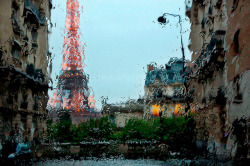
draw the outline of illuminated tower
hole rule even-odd
[[[50,100],[51,105],[57,108],[63,108],[71,111],[75,115],[83,116],[92,112],[96,109],[95,104],[94,95],[90,96],[90,89],[88,86],[88,78],[84,72],[84,46],[81,46],[79,29],[80,21],[79,3],[78,0],[67,0],[67,7],[66,30],[65,28],[66,35],[64,39],[63,52],[63,60],[61,66],[62,70],[58,79],[58,83],[57,88],[53,96]]]

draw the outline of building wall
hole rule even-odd
[[[146,86],[144,87],[145,97],[147,99],[151,98],[154,94],[155,90],[159,88],[160,87],[163,93],[163,95],[167,95],[172,96],[174,95],[174,85],[164,85],[162,84],[157,80],[154,82],[155,83],[148,86]]]
[[[105,100],[103,103],[102,108],[102,115],[107,116],[108,116],[110,121],[118,127],[122,128],[125,127],[126,123],[129,119],[142,119],[143,117],[144,99],[140,98],[138,99],[132,99],[125,102],[118,103],[114,104],[107,104]]]
[[[185,62],[181,59],[173,57],[165,64],[165,68],[158,68],[152,64],[149,64],[147,67],[148,70],[146,76],[144,89],[145,95],[144,114],[144,118],[148,119],[154,116],[160,116],[160,114],[166,117],[171,117],[174,115],[179,115],[185,112],[185,104],[184,95],[186,92],[186,88],[184,84],[185,80],[184,75],[188,75],[185,69],[183,69]],[[174,111],[178,109],[180,111]]]
[[[249,72],[250,64],[250,49],[249,51],[250,43],[250,22],[246,20],[250,15],[250,1],[238,1],[228,0],[226,4],[228,20],[227,32],[225,40],[225,50],[226,48],[225,59],[226,63],[225,64],[226,71],[225,73],[226,77],[225,84],[227,88],[226,98],[227,98],[226,108],[227,112],[227,125],[229,129],[227,131],[228,133],[232,132],[232,128],[236,129],[235,125],[238,119],[245,119],[248,121],[243,124],[248,125],[248,129],[250,128],[249,124],[250,120],[250,70]],[[241,129],[243,134],[232,133],[230,139],[227,140],[227,149],[231,151],[236,158],[240,156],[236,155],[245,149],[240,147],[248,147],[249,137],[250,133],[245,130]]]
[[[194,65],[193,70],[192,80],[189,84],[189,90],[194,89],[193,101],[197,103],[199,108],[196,113],[197,129],[198,133],[197,140],[201,141],[208,142],[208,148],[211,153],[216,153],[220,156],[228,157],[231,156],[237,158],[239,153],[246,155],[243,147],[248,147],[243,141],[239,141],[236,130],[236,126],[240,126],[236,122],[240,119],[245,119],[243,126],[246,126],[250,116],[249,99],[249,82],[250,78],[249,69],[249,32],[250,28],[249,21],[245,21],[250,14],[249,8],[250,6],[250,1],[226,0],[193,0],[192,8],[186,13],[190,16],[191,28],[190,38],[191,40],[190,50],[193,51],[192,57],[192,61]],[[242,136],[245,141],[249,134],[245,132]],[[214,47],[210,47],[215,42]]]
[[[145,97],[144,115],[144,118],[149,118],[152,116],[153,112],[153,105],[159,105],[160,109],[165,117],[171,117],[174,115],[175,107],[178,107],[179,104],[181,108],[182,108],[179,113],[184,113],[185,111],[185,102],[183,101],[171,101],[175,93],[175,88],[180,89],[182,95],[185,91],[185,86],[182,84],[177,82],[173,84],[168,84],[170,85],[163,84],[157,80],[154,83],[144,87]],[[154,98],[154,94],[159,88],[162,92],[162,95],[169,98],[169,99],[163,97],[160,99],[156,99]]]
[[[130,119],[134,119],[132,118],[138,119],[142,119],[143,117],[143,112],[136,112],[126,113],[118,112],[116,113],[115,114],[115,123],[117,127],[125,127],[126,122]]]
[[[49,82],[51,69],[48,69],[51,54],[48,50],[48,27],[46,19],[50,19],[50,13],[51,5],[50,0],[39,1],[23,0],[0,0],[0,68],[1,72],[0,85],[0,117],[3,119],[2,124],[11,124],[6,127],[0,128],[0,133],[2,140],[11,131],[15,131],[32,141],[35,132],[41,137],[45,136],[46,132],[46,126],[45,126],[47,113],[46,109],[48,85]]]
[[[159,111],[162,111],[162,116],[165,117],[171,117],[184,114],[185,112],[185,103],[183,102],[164,102],[158,105],[159,109]],[[150,119],[153,114],[153,105],[156,105],[152,103],[147,103],[149,104],[145,104],[144,111],[145,112],[147,113],[144,113],[144,118]]]

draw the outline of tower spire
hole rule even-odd
[[[82,70],[84,66],[83,61],[85,56],[84,55],[84,46],[81,46],[80,40],[79,29],[80,23],[80,19],[79,4],[78,0],[67,0],[67,7],[66,26],[66,36],[64,39],[63,51],[63,55],[62,70]]]

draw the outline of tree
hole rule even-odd
[[[57,125],[56,139],[60,142],[71,142],[72,140],[72,135],[71,128],[72,122],[70,112],[67,110],[59,110],[59,115],[58,113],[59,118],[56,125]]]
[[[139,140],[143,139],[148,140],[158,139],[159,138],[158,134],[159,130],[159,121],[151,121],[143,119],[130,119],[126,124],[123,130],[122,131],[122,141],[124,142],[128,140]]]

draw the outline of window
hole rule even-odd
[[[13,42],[12,49],[11,54],[12,52],[12,57],[17,58],[19,58],[21,51],[21,47],[19,43],[15,40]]]
[[[236,9],[238,5],[239,1],[240,0],[233,0],[232,10],[231,13],[233,13]]]
[[[235,53],[239,53],[240,52],[239,45],[239,38],[240,30],[237,30],[237,31],[234,36],[233,43],[233,45]]]

